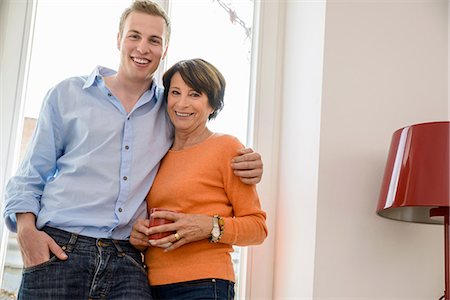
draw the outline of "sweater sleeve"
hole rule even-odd
[[[235,138],[231,137],[228,141],[228,145],[221,149],[227,149],[227,160],[224,164],[223,175],[225,191],[232,206],[233,212],[233,216],[229,217],[224,217],[225,222],[223,236],[219,242],[242,246],[261,244],[267,236],[268,232],[266,224],[266,214],[261,208],[261,206],[255,185],[249,185],[242,182],[238,176],[234,175],[232,168],[230,166],[230,162],[233,157],[237,155],[237,150],[243,147],[241,143]]]

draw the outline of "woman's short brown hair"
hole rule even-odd
[[[210,115],[208,119],[210,120],[215,118],[224,105],[224,95],[226,82],[223,76],[217,68],[208,62],[202,59],[196,58],[197,59],[183,60],[178,62],[165,72],[163,76],[164,96],[165,101],[167,101],[168,94],[172,77],[177,73],[179,73],[186,84],[196,91],[207,95],[209,104],[214,110]]]

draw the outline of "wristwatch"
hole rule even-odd
[[[213,220],[213,227],[211,231],[210,242],[212,243],[216,243],[221,239],[223,232],[224,222],[223,218],[218,215],[214,215]]]

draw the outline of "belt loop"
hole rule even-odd
[[[118,242],[118,241],[113,239],[112,241],[114,245],[119,253],[118,255],[120,256],[124,256],[125,254],[125,253],[122,248]]]
[[[71,252],[73,249],[75,245],[78,238],[78,234],[72,233],[71,234],[70,239],[66,247],[67,248],[65,250],[64,247],[63,248],[65,251],[67,249],[68,252]]]

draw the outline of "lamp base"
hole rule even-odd
[[[450,300],[450,245],[449,247],[450,239],[450,226],[449,215],[450,207],[437,207],[439,208],[434,208],[430,210],[430,217],[444,217],[444,237],[445,259],[445,291],[443,299]]]

